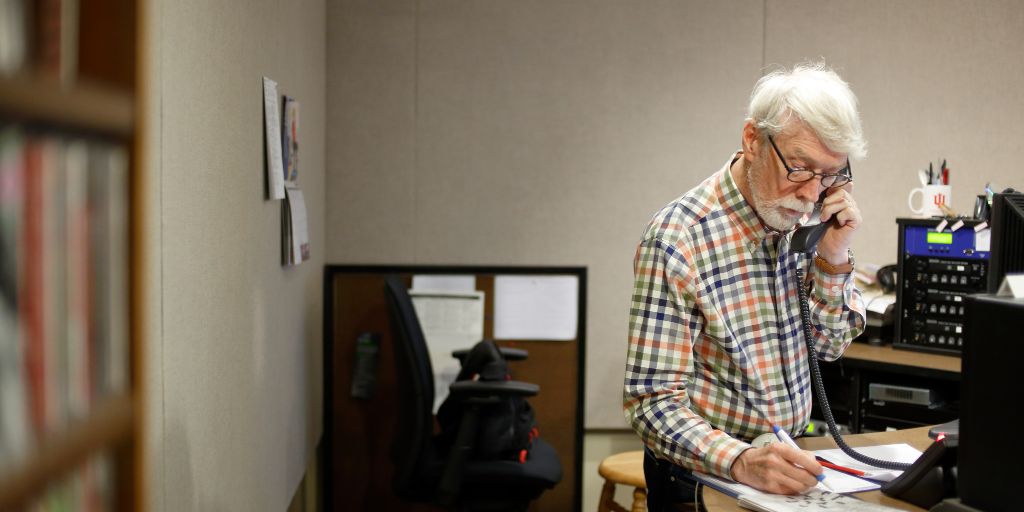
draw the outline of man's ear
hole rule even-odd
[[[748,162],[753,162],[759,154],[761,142],[759,131],[754,124],[753,120],[748,119],[743,128],[741,140],[744,157]]]

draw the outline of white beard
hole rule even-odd
[[[764,178],[763,173],[763,167],[757,166],[758,170],[754,170],[755,166],[750,164],[746,174],[752,195],[754,209],[766,225],[773,229],[783,232],[793,229],[805,216],[813,211],[814,203],[810,201],[806,203],[791,195],[769,200],[764,197],[761,187]],[[783,208],[800,212],[801,216],[795,217],[784,211]]]

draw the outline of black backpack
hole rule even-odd
[[[510,460],[525,462],[534,438],[539,435],[533,409],[523,396],[506,397],[494,404],[485,405],[481,407],[477,439],[472,453],[474,460]],[[496,344],[490,340],[483,340],[475,345],[466,356],[456,380],[503,381],[511,379],[507,363]],[[441,431],[439,439],[444,446],[449,447],[454,443],[465,407],[457,400],[449,395],[438,409],[437,418]]]

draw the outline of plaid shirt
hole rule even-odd
[[[766,228],[740,192],[728,168],[736,157],[717,173],[655,215],[637,249],[634,264],[635,283],[630,313],[629,342],[624,388],[624,409],[628,420],[647,446],[660,457],[692,469],[730,478],[731,463],[750,445],[743,441],[770,431],[773,423],[795,435],[807,426],[812,403],[812,386],[801,325],[795,268],[807,265],[804,255],[788,254],[789,236]],[[817,357],[831,361],[839,357],[865,324],[864,306],[850,274],[832,276],[813,266],[809,273],[811,323],[817,331]]]

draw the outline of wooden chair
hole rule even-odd
[[[646,503],[647,489],[643,468],[644,454],[643,450],[638,450],[611,455],[602,460],[598,468],[599,474],[605,479],[599,503],[598,512],[643,512],[647,510]],[[616,484],[628,485],[634,487],[632,508],[625,508],[614,501],[615,489]]]

